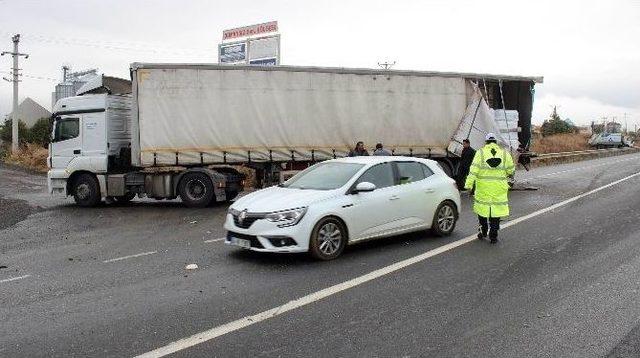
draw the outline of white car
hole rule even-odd
[[[449,235],[455,229],[460,205],[460,195],[454,180],[447,176],[435,161],[420,158],[372,156],[344,158],[322,162],[306,169],[282,184],[254,192],[242,197],[230,206],[224,227],[228,232],[225,243],[256,251],[288,253],[299,252],[309,252],[318,259],[329,260],[338,257],[347,245],[371,239],[430,229],[437,235]]]

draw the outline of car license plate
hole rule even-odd
[[[245,248],[249,248],[251,247],[251,243],[249,240],[237,238],[232,236],[231,238],[230,236],[230,243],[233,245],[239,246]]]

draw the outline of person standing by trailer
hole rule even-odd
[[[364,144],[361,140],[356,143],[356,147],[354,149],[350,151],[349,156],[349,157],[364,156],[369,156],[369,154],[365,148],[364,149]]]
[[[469,174],[470,167],[474,158],[476,151],[472,148],[471,148],[469,139],[463,139],[463,148],[460,157],[457,176],[457,183],[459,188],[463,189],[467,175]]]
[[[509,187],[508,178],[514,175],[515,167],[511,155],[497,144],[496,136],[492,133],[488,133],[485,138],[485,145],[477,151],[472,162],[464,187],[469,190],[473,190],[474,200],[473,210],[478,215],[479,223],[478,239],[482,240],[488,236],[493,244],[497,243],[500,219],[509,215],[508,194]]]
[[[373,156],[390,156],[393,154],[387,150],[383,148],[383,144],[382,143],[378,143],[377,142],[375,151],[373,152]]]

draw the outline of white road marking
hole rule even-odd
[[[158,349],[136,356],[140,358],[162,357],[191,347],[277,316],[289,311],[305,306],[341,292],[355,287],[423,261],[434,256],[441,254],[477,240],[476,234],[464,238],[439,247],[418,255],[398,262],[344,282],[335,285],[312,293],[271,309],[224,324],[168,344]],[[507,222],[501,227],[506,228],[546,213],[580,199],[640,175],[640,171],[616,181],[547,207]]]
[[[634,158],[628,158],[611,162],[607,162],[605,163],[588,166],[579,167],[550,173],[540,175],[528,178],[521,179],[524,181],[550,176],[575,171],[594,168],[607,165],[611,165],[630,160],[635,160],[640,158],[636,157],[632,157]]]
[[[0,280],[0,283],[2,283],[14,281],[30,277],[32,275],[26,275],[22,276],[16,277]]]
[[[150,255],[155,254],[158,252],[156,251],[150,251],[152,252],[147,252],[131,255],[126,256],[122,257],[115,258],[103,261],[105,263],[109,263],[123,260],[131,258],[133,258]]]
[[[202,242],[206,243],[209,243],[222,241],[226,239],[227,238],[219,238],[215,239],[205,240]]]

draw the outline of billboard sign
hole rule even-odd
[[[275,58],[266,58],[264,59],[250,60],[249,63],[250,65],[267,66],[276,66],[277,64],[277,59]]]
[[[219,63],[228,64],[237,63],[241,63],[246,62],[247,58],[247,46],[246,42],[235,42],[237,43],[219,44]]]
[[[277,58],[278,56],[280,39],[279,35],[253,39],[248,40],[249,52],[249,60],[261,59],[266,58]]]
[[[237,38],[254,36],[278,31],[278,26],[277,21],[268,22],[259,24],[236,28],[223,31],[223,41]]]

